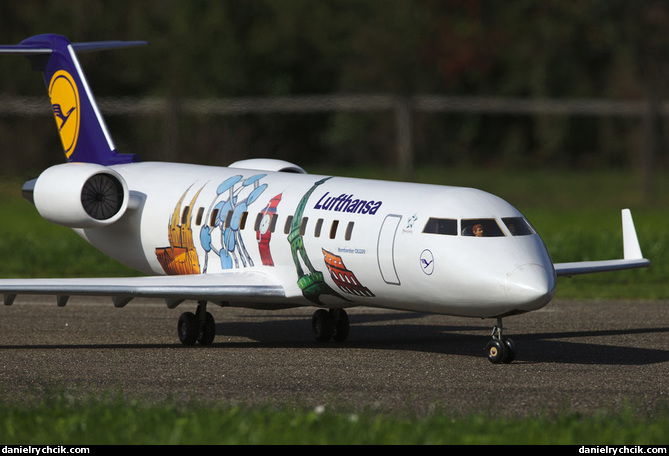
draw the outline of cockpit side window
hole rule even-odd
[[[505,224],[513,236],[523,236],[535,234],[537,233],[535,231],[526,219],[522,217],[508,217],[502,219]]]
[[[457,220],[453,219],[429,218],[423,230],[423,233],[434,234],[446,235],[450,235],[457,236]]]
[[[489,219],[463,219],[461,222],[462,226],[461,233],[464,236],[489,237],[501,237],[505,236],[495,219]]]

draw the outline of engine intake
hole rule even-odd
[[[108,225],[118,220],[124,213],[128,206],[129,198],[129,191],[123,178],[113,170],[101,165],[85,163],[68,163],[50,167],[42,173],[34,183],[32,190],[32,199],[38,211],[42,217],[54,223],[74,228],[90,228]],[[30,187],[27,183],[24,187],[24,195]]]

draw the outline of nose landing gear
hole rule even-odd
[[[495,364],[504,363],[510,363],[515,359],[516,353],[516,346],[512,339],[508,338],[503,338],[502,334],[503,332],[502,317],[497,318],[497,323],[494,327],[492,333],[492,340],[490,340],[486,346],[486,350],[489,361]]]

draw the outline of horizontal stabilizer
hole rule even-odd
[[[37,55],[51,54],[54,49],[36,45],[21,45],[4,45],[0,46],[0,54],[9,54],[26,56]]]
[[[141,46],[150,44],[145,41],[100,41],[98,42],[91,42],[71,43],[72,48],[79,53],[83,52],[98,51]],[[28,56],[50,54],[54,51],[54,47],[45,46],[41,44],[22,43],[17,45],[0,45],[0,54],[10,54]]]
[[[127,48],[149,45],[149,43],[145,41],[99,41],[97,42],[88,42],[72,43],[72,47],[79,53],[81,52],[98,51]]]

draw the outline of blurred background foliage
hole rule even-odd
[[[147,48],[81,55],[82,64],[97,97],[163,98],[170,100],[174,114],[122,116],[105,113],[119,151],[139,153],[145,160],[172,160],[224,165],[245,157],[273,157],[293,161],[305,167],[353,165],[397,167],[395,119],[392,112],[277,113],[230,115],[186,115],[178,110],[180,100],[194,98],[275,97],[327,94],[364,94],[478,96],[530,99],[590,99],[642,101],[658,111],[652,167],[666,167],[666,102],[669,66],[669,3],[659,0],[593,0],[577,2],[558,0],[501,2],[490,0],[160,0],[125,1],[71,0],[65,2],[30,0],[0,2],[0,43],[13,44],[38,33],[60,33],[75,41],[110,40],[147,40],[152,44]],[[414,155],[418,166],[471,166],[484,167],[593,169],[597,168],[638,169],[642,165],[649,124],[638,116],[517,114],[511,115],[432,113],[418,112],[413,115]],[[31,173],[63,159],[46,98],[44,117],[0,116],[0,165],[4,173]],[[44,83],[23,58],[4,56],[0,59],[0,114],[3,96],[45,97]]]

